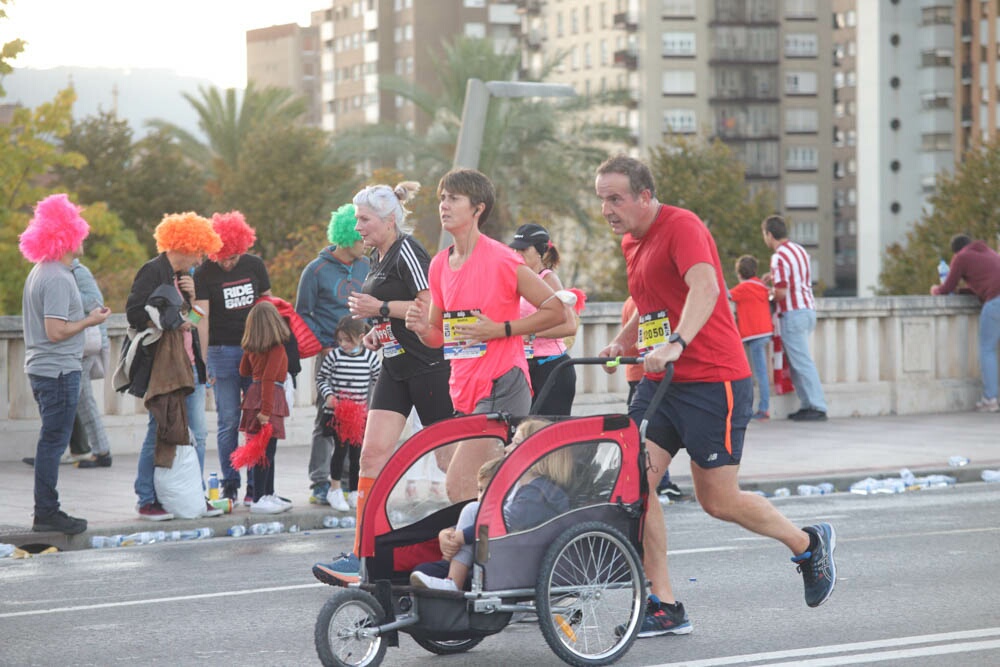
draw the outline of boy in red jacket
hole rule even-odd
[[[768,287],[757,277],[757,261],[753,256],[743,255],[736,261],[736,271],[740,282],[730,290],[730,300],[735,304],[737,325],[742,340],[747,349],[752,372],[758,387],[759,396],[757,409],[752,418],[758,421],[765,421],[769,419],[769,383],[767,363],[767,348],[773,333]]]

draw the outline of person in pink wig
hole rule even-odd
[[[86,313],[71,269],[72,261],[83,254],[83,242],[89,233],[89,225],[80,215],[81,208],[73,204],[65,194],[55,194],[37,203],[33,217],[19,239],[19,248],[23,256],[34,265],[25,282],[22,304],[23,329],[25,340],[25,372],[29,379],[41,418],[41,426],[34,463],[34,516],[32,530],[38,532],[57,532],[72,535],[84,532],[88,526],[85,519],[70,516],[61,510],[57,488],[60,459],[69,443],[80,392],[85,328],[104,323],[111,311],[103,306]]]

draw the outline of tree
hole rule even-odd
[[[219,180],[220,190],[216,203],[219,210],[239,209],[257,232],[257,248],[266,259],[296,244],[288,235],[304,226],[322,223],[324,230],[331,212],[353,195],[358,182],[352,167],[335,159],[330,149],[326,135],[320,130],[287,123],[258,124],[249,134],[236,169],[228,172]]]
[[[119,118],[112,112],[100,111],[96,115],[72,122],[69,133],[62,138],[62,150],[79,153],[85,157],[87,163],[74,167],[59,167],[54,170],[64,186],[77,194],[79,204],[86,205],[103,200],[113,209],[118,210],[120,203],[127,197],[128,187],[126,175],[132,156],[132,131],[127,121]]]
[[[736,283],[735,262],[740,255],[749,254],[759,258],[766,249],[761,238],[760,223],[774,211],[773,195],[765,189],[751,196],[744,179],[745,166],[720,140],[707,141],[671,136],[662,145],[651,150],[649,163],[655,182],[657,199],[661,202],[692,210],[708,226],[715,240],[727,283],[731,285]]]
[[[942,171],[937,175],[935,192],[929,199],[929,207],[906,235],[905,244],[895,243],[886,248],[879,283],[879,294],[927,294],[931,285],[938,282],[936,267],[941,259],[951,262],[950,238],[955,234],[964,233],[995,246],[1000,234],[1000,138],[989,142],[968,149],[954,172]]]
[[[110,211],[104,202],[98,202],[84,207],[82,215],[92,228],[85,242],[85,254],[81,261],[93,272],[102,292],[106,304],[113,309],[123,311],[125,304],[135,273],[148,256],[145,250],[138,242],[133,230],[125,228],[121,220],[114,212]]]

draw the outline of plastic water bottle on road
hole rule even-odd
[[[202,539],[213,537],[215,533],[213,529],[208,527],[196,529],[173,531],[168,532],[167,536],[169,540],[176,541]]]
[[[247,531],[245,525],[238,524],[234,525],[227,530],[227,535],[234,537],[240,537],[246,534]]]
[[[340,525],[340,521],[337,516],[328,515],[323,517],[322,523],[325,528],[336,528]]]
[[[981,477],[984,482],[991,483],[1000,482],[1000,470],[983,470],[981,473]]]
[[[92,548],[114,548],[119,547],[122,539],[122,535],[117,535],[113,536],[92,536],[90,542]]]
[[[283,532],[285,527],[282,522],[274,521],[276,522],[258,523],[252,524],[250,527],[249,532],[254,535],[277,534]]]
[[[967,465],[971,462],[967,457],[956,455],[949,457],[948,462],[949,467],[962,467]]]
[[[340,528],[354,528],[356,525],[356,519],[353,517],[344,517],[340,519]]]
[[[131,546],[149,544],[166,541],[166,531],[144,531],[124,536],[121,541],[121,546]]]
[[[3,543],[0,543],[0,558],[6,558],[12,555],[16,549],[15,545]]]

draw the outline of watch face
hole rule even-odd
[[[383,303],[379,310],[381,316],[386,317],[388,317],[390,313],[388,305],[385,301]]]

